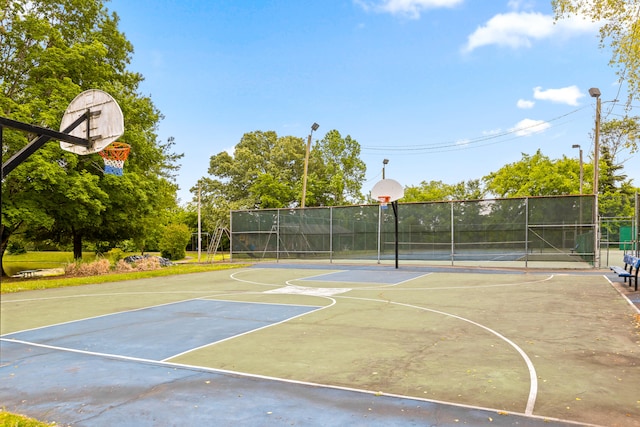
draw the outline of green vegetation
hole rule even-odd
[[[189,242],[191,235],[189,228],[184,224],[169,224],[164,228],[164,232],[159,244],[162,256],[171,260],[176,260],[183,259],[186,254],[185,248]]]
[[[0,410],[0,426],[9,427],[47,427],[57,425],[54,423],[48,423],[42,422],[20,415],[10,413]]]
[[[2,179],[2,220],[0,226],[0,259],[4,254],[11,236],[33,244],[73,248],[74,258],[80,258],[87,245],[100,246],[101,253],[127,240],[135,243],[137,250],[149,250],[156,230],[167,224],[177,204],[174,177],[181,154],[172,153],[173,139],[159,141],[156,132],[158,123],[162,116],[149,97],[140,94],[139,85],[144,76],[128,69],[134,48],[118,28],[118,16],[108,11],[103,0],[12,0],[3,4],[0,22],[3,49],[0,53],[0,115],[20,122],[58,129],[65,109],[78,94],[89,89],[102,89],[116,99],[123,111],[126,127],[122,140],[131,145],[131,155],[126,163],[124,176],[105,175],[101,169],[102,160],[98,154],[80,156],[64,151],[55,143],[47,143]],[[25,146],[33,136],[21,131],[6,129],[3,134],[3,163]]]
[[[15,255],[7,254],[3,258],[3,270],[10,276],[20,271],[27,270],[63,268],[74,260],[73,252],[55,251],[34,251]],[[96,259],[96,254],[91,252],[83,252],[83,260],[90,263]]]
[[[631,108],[631,102],[640,99],[640,39],[637,35],[638,15],[638,6],[636,1],[622,0],[552,0],[552,5],[557,20],[575,17],[600,24],[600,39],[602,48],[608,48],[611,53],[610,65],[617,67],[617,73],[622,81],[628,86],[628,104]],[[637,148],[636,141],[632,145]]]
[[[299,207],[301,203],[307,140],[292,136],[279,136],[273,131],[255,131],[244,134],[234,149],[233,155],[224,151],[210,157],[209,175],[198,182],[202,193],[203,221],[206,230],[214,230],[217,224],[229,225],[229,210]],[[329,130],[323,138],[311,144],[308,167],[309,171],[305,203],[306,207],[319,206],[338,206],[361,202],[366,200],[361,191],[364,180],[366,166],[360,158],[361,147],[359,143],[348,135],[343,137],[337,130]]]

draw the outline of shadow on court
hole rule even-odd
[[[10,295],[2,300],[3,334],[0,343],[0,403],[6,410],[65,425],[93,426],[112,425],[160,426],[179,425],[360,425],[364,426],[455,425],[538,426],[595,425],[636,425],[639,399],[637,384],[624,388],[619,383],[638,380],[637,356],[629,354],[628,345],[601,335],[610,325],[593,318],[583,329],[564,324],[555,328],[531,315],[540,310],[542,296],[566,286],[567,301],[544,302],[550,322],[565,322],[578,307],[587,316],[607,317],[617,322],[634,312],[602,277],[595,275],[551,280],[542,275],[434,273],[425,270],[355,269],[305,269],[298,266],[294,269],[273,268],[200,274],[186,277]],[[594,364],[618,363],[600,372],[586,372],[573,384],[559,384],[586,367]],[[584,303],[595,296],[610,307],[592,312]],[[600,415],[577,415],[585,400],[596,411]],[[594,336],[575,344],[577,331],[591,330]],[[605,406],[635,387],[636,394],[620,397],[617,409]],[[38,325],[38,311],[54,309]],[[581,355],[584,361],[575,366],[562,366]],[[599,394],[609,396],[596,404],[590,400]],[[619,355],[606,359],[601,347]],[[582,294],[598,288],[602,294]],[[571,353],[571,357],[560,358],[556,353]],[[498,329],[513,346],[506,345]],[[573,286],[582,280],[583,290]],[[504,309],[510,304],[518,304],[518,308]],[[587,384],[595,390],[581,391]]]

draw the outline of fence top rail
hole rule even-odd
[[[548,199],[558,199],[581,198],[589,199],[595,196],[592,194],[573,194],[569,195],[530,196],[518,197],[496,198],[479,199],[455,200],[424,201],[406,202],[399,201],[399,204],[404,205],[431,204],[450,204],[473,203],[511,202],[531,200]],[[291,212],[339,208],[372,207],[378,207],[378,203],[357,203],[349,205],[304,207],[306,208],[296,207],[272,208],[264,209],[240,209],[230,210],[231,213],[249,213],[276,212],[287,211]]]
[[[606,220],[610,219],[615,220],[632,220],[636,218],[633,216],[618,216],[612,217],[602,216],[600,217],[602,220]]]

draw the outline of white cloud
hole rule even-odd
[[[514,126],[514,127],[509,130],[513,132],[518,136],[528,136],[545,131],[547,129],[551,126],[548,122],[541,120],[523,119]]]
[[[354,0],[355,3],[359,5],[365,10],[371,10],[383,13],[389,13],[395,15],[404,15],[416,19],[420,17],[421,12],[431,9],[442,8],[451,8],[463,3],[464,0]]]
[[[535,103],[535,102],[528,100],[519,99],[517,102],[517,107],[521,109],[529,109],[534,107]]]
[[[585,96],[579,89],[577,86],[573,85],[564,88],[543,90],[541,87],[534,87],[534,99],[550,101],[556,103],[567,104],[573,106],[579,106],[578,99]]]
[[[484,25],[477,28],[468,38],[466,46],[463,48],[463,52],[470,52],[479,47],[493,45],[504,47],[509,47],[514,49],[531,47],[533,41],[545,39],[561,35],[569,36],[582,33],[597,32],[598,24],[579,18],[565,19],[555,23],[553,16],[535,12],[519,12],[515,11],[502,14],[498,14],[493,17]]]

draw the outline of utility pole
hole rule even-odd
[[[306,149],[305,161],[304,165],[303,182],[302,198],[301,203],[301,208],[305,208],[306,194],[308,167],[309,160],[310,150],[312,135],[313,131],[317,130],[320,126],[316,123],[312,123],[310,135],[309,133]]]
[[[596,98],[596,116],[595,120],[594,153],[594,170],[593,183],[594,205],[594,268],[600,268],[600,262],[599,245],[600,241],[599,236],[599,203],[598,199],[599,189],[599,141],[601,113],[601,91],[597,88],[590,88],[589,91],[590,96]]]

